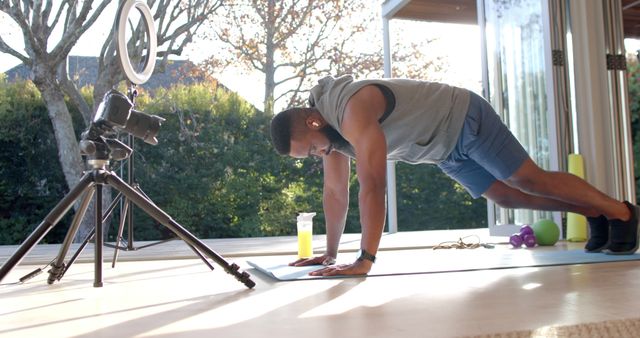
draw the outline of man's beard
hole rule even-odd
[[[331,145],[331,149],[334,149],[339,151],[343,150],[352,149],[352,147],[348,141],[339,133],[334,128],[327,124],[326,126],[319,130],[322,133],[326,136],[329,141]]]

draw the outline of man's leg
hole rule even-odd
[[[638,249],[640,242],[640,232],[638,222],[640,214],[640,209],[627,202],[620,202],[601,192],[577,176],[566,173],[545,171],[538,167],[531,159],[526,159],[517,171],[504,181],[507,185],[529,195],[539,197],[543,199],[530,199],[529,203],[537,203],[543,206],[547,203],[553,206],[553,200],[557,200],[560,210],[577,212],[589,217],[589,221],[592,232],[592,237],[586,248],[588,252],[593,247],[601,249],[603,243],[594,243],[593,233],[597,234],[595,240],[605,237],[605,223],[601,221],[603,216],[609,220],[610,232],[608,247],[605,251],[610,254],[633,254]],[[599,224],[594,227],[596,219]]]
[[[597,217],[589,216],[598,213],[592,209],[564,202],[564,201],[528,194],[518,189],[509,186],[500,180],[496,180],[482,196],[505,208],[524,208],[537,210],[554,211],[566,211],[586,215],[590,231],[590,235],[585,247],[586,252],[596,253],[601,251],[609,246],[609,222],[602,214]]]
[[[502,122],[491,106],[483,99],[472,93],[468,112],[456,146],[446,159],[438,164],[442,170],[461,184],[475,197],[482,195],[508,207],[564,211],[570,211],[587,216],[590,224],[595,226],[597,232],[611,240],[610,250],[614,253],[630,254],[636,250],[640,241],[638,227],[638,217],[640,209],[627,203],[623,203],[609,197],[575,175],[559,172],[549,172],[538,167],[531,159],[524,148]]]
[[[625,204],[612,198],[601,192],[582,179],[572,174],[561,172],[546,171],[538,167],[531,159],[527,159],[513,175],[503,181],[509,186],[531,195],[566,203],[557,205],[565,208],[556,210],[576,212],[589,217],[596,217],[602,214],[609,219],[619,219],[625,221],[631,217],[630,211]],[[572,210],[566,208],[567,206],[574,206]]]
[[[482,196],[505,208],[520,209],[527,209],[549,211],[566,211],[589,216],[595,214],[594,209],[564,202],[564,201],[530,194],[509,185],[497,179]]]

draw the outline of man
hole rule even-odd
[[[327,231],[327,252],[321,256],[292,262],[296,266],[322,264],[327,266],[310,274],[324,276],[368,273],[374,263],[385,221],[386,160],[395,160],[413,163],[433,163],[466,188],[475,199],[482,196],[503,207],[572,212],[587,216],[591,235],[585,247],[586,252],[605,252],[609,254],[633,254],[638,248],[638,207],[612,199],[575,175],[566,173],[545,171],[536,165],[486,101],[470,91],[442,84],[403,79],[384,79],[356,81],[349,75],[337,78],[325,77],[310,92],[310,108],[293,108],[276,115],[271,122],[272,141],[277,152],[297,158],[316,156],[322,157],[324,174],[323,201]],[[360,187],[359,204],[362,233],[360,257],[352,264],[332,265],[337,255],[339,239],[344,229],[348,204],[348,181],[350,170],[350,158],[355,158],[356,171]]]

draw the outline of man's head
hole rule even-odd
[[[303,158],[311,155],[320,156],[328,155],[332,150],[341,148],[349,144],[336,130],[327,123],[319,112],[314,108],[291,108],[278,114],[272,119],[271,126],[271,134],[272,142],[277,152],[282,155],[288,155],[298,158]]]

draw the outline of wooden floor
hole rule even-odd
[[[56,255],[57,246],[39,246],[3,280],[0,286],[0,337],[9,337],[324,337],[450,337],[493,333],[638,317],[640,292],[640,262],[627,262],[414,275],[286,282],[277,282],[246,266],[247,257],[237,254],[253,250],[262,243],[269,254],[281,254],[283,261],[289,261],[294,238],[248,240],[241,249],[229,243],[216,242],[226,257],[248,271],[257,285],[250,290],[220,269],[210,270],[198,259],[191,257],[172,259],[170,251],[180,257],[179,241],[133,252],[124,252],[114,268],[104,263],[104,287],[93,288],[94,266],[88,260],[75,263],[60,282],[48,286],[45,272],[21,285],[11,283]],[[422,233],[387,235],[383,243],[387,250],[397,250],[394,244],[428,242],[426,238],[455,239],[465,233],[444,234]],[[15,247],[0,247],[0,259],[4,262]],[[583,244],[558,243],[556,251],[579,247]],[[344,238],[344,248],[357,241],[357,235]],[[163,259],[156,251],[166,251]]]

